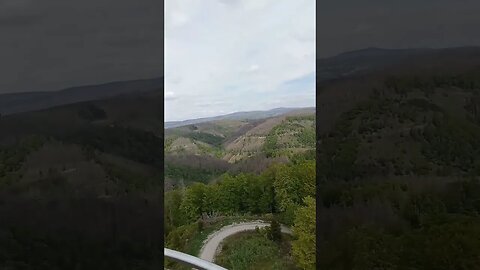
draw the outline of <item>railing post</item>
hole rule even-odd
[[[194,267],[194,269],[203,270],[227,270],[227,269],[210,262],[201,259],[194,256],[177,251],[166,248],[164,248],[164,256],[175,261]]]

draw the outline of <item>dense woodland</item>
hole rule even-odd
[[[318,257],[321,269],[478,269],[480,262],[480,143],[480,126],[478,120],[478,97],[480,93],[480,74],[476,71],[457,75],[396,76],[386,79],[384,85],[373,89],[372,97],[344,113],[331,131],[321,134],[318,149],[318,182],[317,191],[320,200],[318,222]]]
[[[137,174],[129,174],[128,170],[120,168],[114,173],[112,165],[97,163],[103,166],[109,184],[98,183],[87,180],[83,183],[74,183],[63,173],[61,168],[50,167],[39,171],[34,182],[26,182],[18,168],[27,153],[39,147],[36,143],[21,142],[22,147],[6,148],[2,151],[2,160],[5,160],[0,179],[0,244],[0,268],[5,269],[113,269],[157,269],[162,266],[163,243],[161,211],[161,182],[154,179],[159,179],[159,175],[142,178]]]
[[[203,223],[207,223],[216,217],[250,215],[258,215],[273,214],[275,220],[292,227],[299,235],[293,242],[293,253],[298,264],[303,269],[314,269],[315,259],[314,249],[315,245],[315,229],[314,225],[315,211],[305,211],[301,209],[315,209],[314,201],[315,193],[315,160],[310,158],[306,155],[298,156],[292,163],[272,166],[259,175],[242,173],[236,175],[224,174],[218,182],[212,184],[196,183],[191,185],[184,189],[176,189],[165,193],[165,225],[166,245],[173,249],[189,252],[190,241],[203,230]],[[312,218],[309,223],[305,221],[306,216]]]
[[[104,102],[75,104],[43,111],[0,117],[0,269],[160,269],[163,264],[162,174],[161,169],[163,138],[150,131],[156,126],[132,127],[121,113],[128,113],[128,107],[124,106],[124,100],[114,100],[109,103]],[[147,106],[143,106],[145,113],[134,106],[130,108],[143,119],[150,117]],[[158,106],[151,98],[152,108]],[[129,105],[136,100],[128,100]]]

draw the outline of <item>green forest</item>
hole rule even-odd
[[[480,80],[470,74],[460,76],[401,76],[388,78],[382,87],[374,88],[372,97],[344,113],[331,131],[321,135],[317,150],[319,170],[317,192],[320,200],[318,222],[318,257],[321,269],[478,269],[480,262],[480,143],[480,129],[477,112]]]
[[[196,183],[191,185],[184,189],[176,189],[165,193],[165,225],[166,247],[194,254],[199,250],[194,247],[196,239],[206,228],[206,223],[213,217],[268,216],[272,219],[292,227],[295,233],[295,237],[292,242],[292,252],[299,269],[315,269],[315,210],[315,159],[298,158],[294,163],[273,165],[259,175],[242,173],[236,175],[224,174],[218,182],[212,184]]]

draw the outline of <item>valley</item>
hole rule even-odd
[[[176,183],[208,182],[213,181],[215,177],[226,172],[236,173],[241,172],[254,172],[258,173],[264,170],[273,163],[277,162],[284,163],[298,155],[314,151],[315,137],[315,118],[314,109],[298,109],[279,116],[252,120],[248,119],[240,120],[221,120],[168,129],[165,132],[165,160],[166,190]]]

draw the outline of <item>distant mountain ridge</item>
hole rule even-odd
[[[276,108],[271,110],[261,111],[237,112],[229,114],[212,117],[185,120],[183,121],[169,121],[165,122],[165,127],[166,129],[185,126],[189,125],[222,120],[247,120],[245,119],[254,120],[261,119],[278,116],[289,112],[301,109],[306,109],[304,108]]]
[[[480,50],[480,47],[457,47],[436,49],[428,48],[394,49],[389,49],[372,47],[353,51],[345,52],[335,56],[326,58],[321,58],[316,60],[316,72],[317,82],[339,79],[354,75],[362,74],[387,68],[406,61],[416,61],[418,57],[441,57],[443,54],[448,55],[459,53],[474,52]]]
[[[4,94],[0,95],[0,114],[5,115],[39,110],[86,101],[91,101],[104,99],[126,94],[147,92],[155,90],[159,90],[163,88],[163,78],[155,78],[153,79],[137,80],[113,82],[97,85],[90,85],[68,88],[60,91],[42,92],[29,92]]]
[[[423,58],[425,63],[436,63],[438,58],[450,57],[454,61],[458,59],[466,59],[478,57],[479,47],[473,46],[469,47],[458,47],[438,49],[423,48],[401,49],[367,48],[343,53],[332,57],[316,59],[316,71],[317,83],[341,79],[353,76],[360,76],[367,73],[376,72],[404,63],[413,62],[419,62],[417,58]],[[34,111],[81,102],[100,100],[122,95],[148,92],[162,89],[164,80],[162,76],[159,78],[114,82],[97,85],[89,85],[69,88],[58,91],[26,92],[20,93],[0,94],[0,115],[7,115]],[[178,121],[166,122],[166,128],[176,127],[180,125],[186,125],[210,120],[210,118],[187,120],[192,122]],[[228,119],[236,119],[244,117],[256,119],[255,112],[249,112],[250,116],[239,113],[231,114]],[[273,110],[271,117],[277,115]]]
[[[398,62],[410,56],[432,51],[432,49],[385,49],[372,47],[364,49],[347,52],[328,58],[317,59],[317,78],[322,81],[341,78],[349,75],[387,66]]]

